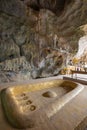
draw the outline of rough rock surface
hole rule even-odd
[[[31,76],[34,78],[43,77],[47,77],[52,76],[55,75],[53,76],[57,75],[64,66],[66,62],[64,57],[68,55],[65,53],[58,52],[58,50],[53,50],[49,48],[47,49],[48,53],[47,56],[43,58],[41,62],[38,64],[38,68],[33,69],[31,73]]]
[[[29,70],[29,72],[31,68],[29,63],[26,59],[26,58],[22,56],[22,57],[10,59],[11,60],[6,60],[0,63],[0,70],[9,71],[13,71],[17,72],[23,70]]]
[[[4,40],[0,40],[0,61],[5,61],[3,60],[15,58],[20,56],[20,50],[17,45],[16,45],[12,39],[8,38],[5,39],[4,37]]]
[[[85,0],[53,0],[55,1],[49,0],[25,0],[21,1],[17,0],[8,0],[10,1],[4,0],[0,0],[0,60],[1,64],[8,60],[12,61],[12,59],[19,58],[23,56],[25,57],[31,68],[30,70],[31,72],[31,76],[35,78],[36,77],[43,77],[58,74],[63,65],[65,65],[65,60],[67,60],[67,57],[64,58],[64,52],[76,53],[78,46],[78,39],[87,33],[84,30],[82,25],[86,24],[87,22],[87,15],[86,17],[87,11],[87,1]],[[53,55],[55,49],[59,50],[56,52],[58,56],[53,57],[49,57]],[[51,54],[50,55],[47,51],[43,51],[49,48],[47,47],[52,48]],[[11,65],[8,67],[6,63],[5,68],[11,68],[12,64],[12,62],[10,62]],[[59,58],[59,57],[60,52],[63,57],[63,60]],[[42,64],[43,62],[44,66],[45,67],[41,67]],[[15,67],[13,67],[13,70],[15,70]]]
[[[13,16],[25,18],[26,14],[26,8],[23,3],[22,3],[18,0],[0,0],[0,12],[3,12],[9,15],[13,15]]]
[[[81,37],[78,44],[79,44],[78,47],[78,51],[76,55],[74,56],[79,59],[80,57],[81,59],[82,54],[83,56],[87,49],[87,35],[83,36],[85,37]]]

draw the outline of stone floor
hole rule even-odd
[[[49,120],[46,119],[44,123],[45,123],[43,127],[43,129],[41,125],[38,127],[34,129],[35,128],[29,129],[32,130],[51,130],[49,129],[54,130],[87,130],[86,125],[87,127],[87,101],[86,103],[87,99],[87,85],[84,85],[84,90],[77,95],[74,99],[69,102],[61,109],[60,110],[58,113]],[[45,78],[33,80],[32,79],[30,80],[16,82],[2,83],[0,85],[0,90],[4,88],[8,88],[7,87],[16,85],[21,84],[19,85],[25,84],[41,82],[48,81],[56,79],[56,80],[58,79],[62,79],[64,75],[60,75],[60,76],[51,77],[49,78]],[[0,130],[16,130],[18,129],[13,128],[6,122],[2,111],[1,102],[0,103]],[[26,129],[22,129],[25,130],[29,130],[28,128]],[[70,76],[72,75],[67,75]],[[43,116],[45,119],[44,115]]]

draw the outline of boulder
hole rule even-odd
[[[32,78],[47,77],[51,76],[58,75],[60,71],[63,67],[65,65],[64,54],[56,50],[51,49],[49,54],[47,54],[47,56],[41,60],[41,61],[38,66],[38,68],[34,69],[33,68],[32,74]]]

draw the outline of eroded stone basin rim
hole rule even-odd
[[[1,95],[1,99],[4,111],[6,116],[7,116],[8,120],[14,127],[18,128],[22,128],[33,127],[36,120],[37,120],[42,123],[38,118],[38,115],[45,112],[45,113],[48,119],[49,118],[50,118],[56,114],[54,113],[56,113],[67,103],[77,95],[83,90],[84,86],[81,85],[70,81],[62,80],[55,80],[51,81],[45,82],[34,84],[22,85],[22,86],[20,85],[12,87],[7,88],[6,90],[2,90]],[[18,105],[17,101],[15,100],[15,96],[17,96],[22,93],[27,92],[37,91],[48,88],[55,87],[59,87],[57,86],[65,87],[69,86],[73,88],[74,89],[63,96],[59,99],[57,99],[53,102],[52,102],[46,106],[46,109],[45,106],[41,107],[40,109],[36,111],[31,114],[29,113],[30,114],[23,113],[22,109]],[[35,117],[33,116],[36,115]]]

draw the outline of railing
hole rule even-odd
[[[77,80],[77,74],[87,74],[87,72],[85,71],[81,71],[71,70],[72,76],[73,79],[73,75],[74,73]]]

